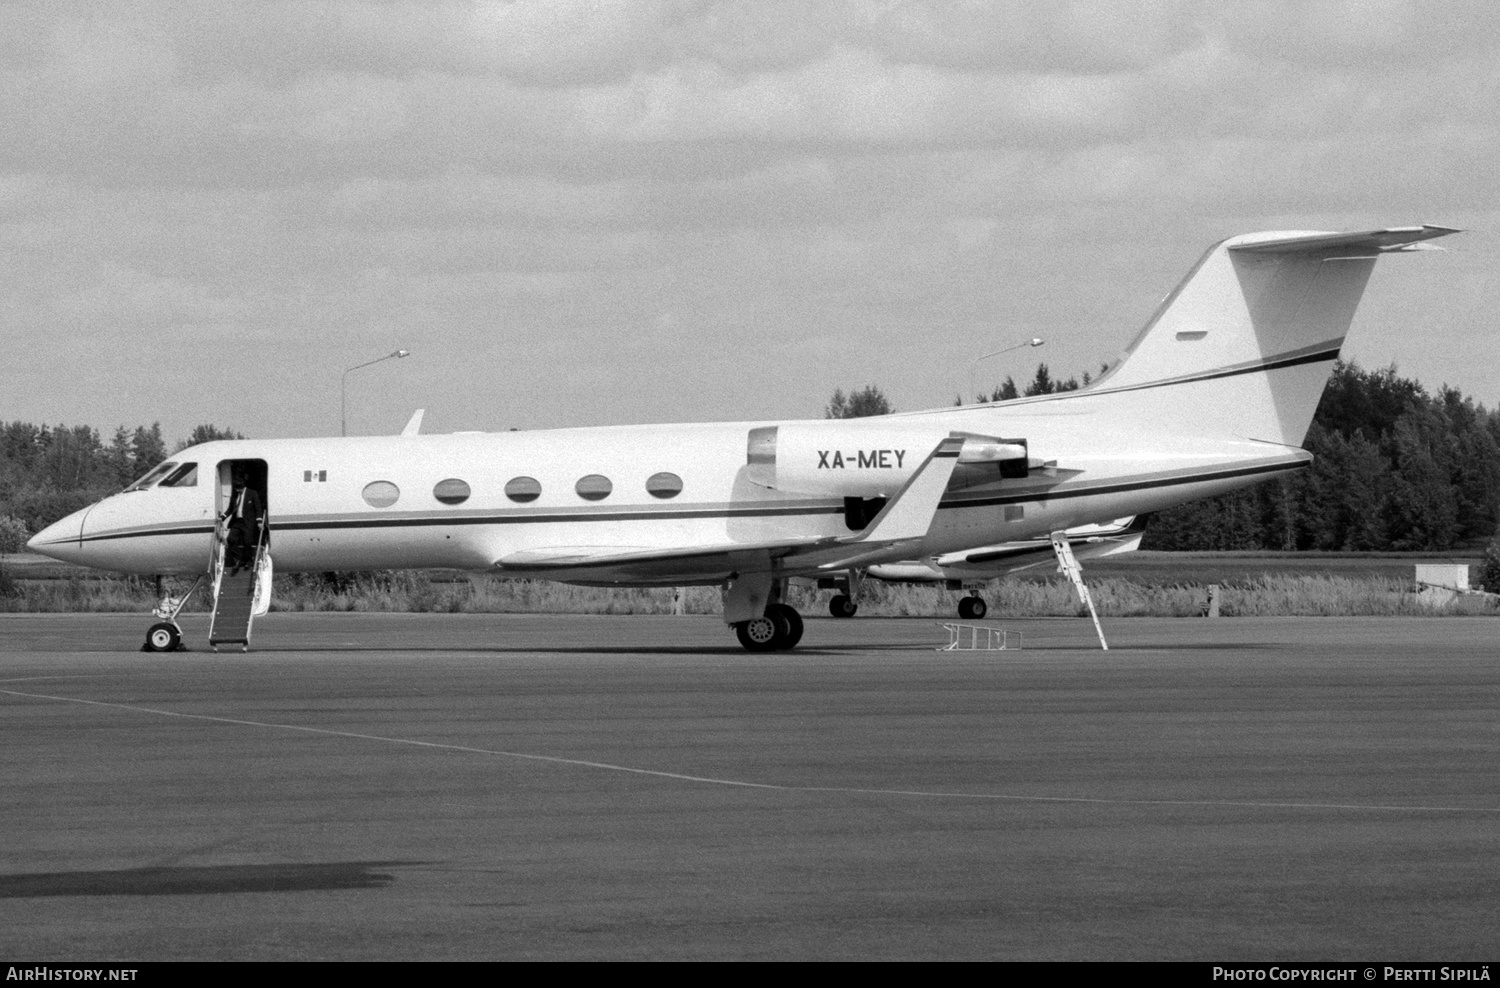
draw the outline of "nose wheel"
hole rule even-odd
[[[141,651],[154,652],[168,652],[180,650],[182,646],[182,632],[176,624],[171,622],[161,622],[151,626]]]

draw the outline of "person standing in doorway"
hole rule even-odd
[[[264,507],[259,493],[249,482],[244,466],[237,465],[232,468],[232,490],[229,507],[222,519],[227,522],[225,563],[231,567],[231,576],[236,575],[244,567],[253,565],[256,546],[259,544],[265,521]]]

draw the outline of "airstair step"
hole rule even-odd
[[[255,567],[251,566],[234,573],[226,571],[221,578],[212,618],[209,638],[210,644],[238,643],[248,645],[253,614],[255,582]]]

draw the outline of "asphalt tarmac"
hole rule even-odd
[[[1022,633],[1022,651],[940,654],[945,632],[931,619],[812,620],[794,653],[746,654],[714,618],[275,614],[259,620],[251,653],[208,653],[202,616],[185,620],[191,652],[136,652],[149,620],[141,616],[0,615],[0,960],[320,959],[907,959],[1494,960],[1500,957],[1500,622],[1488,618],[1107,620],[1112,651],[1100,653],[1086,618],[985,622]]]

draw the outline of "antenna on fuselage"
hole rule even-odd
[[[418,408],[414,413],[411,418],[401,432],[400,435],[405,436],[414,436],[419,434],[422,421],[425,413],[425,409]]]

